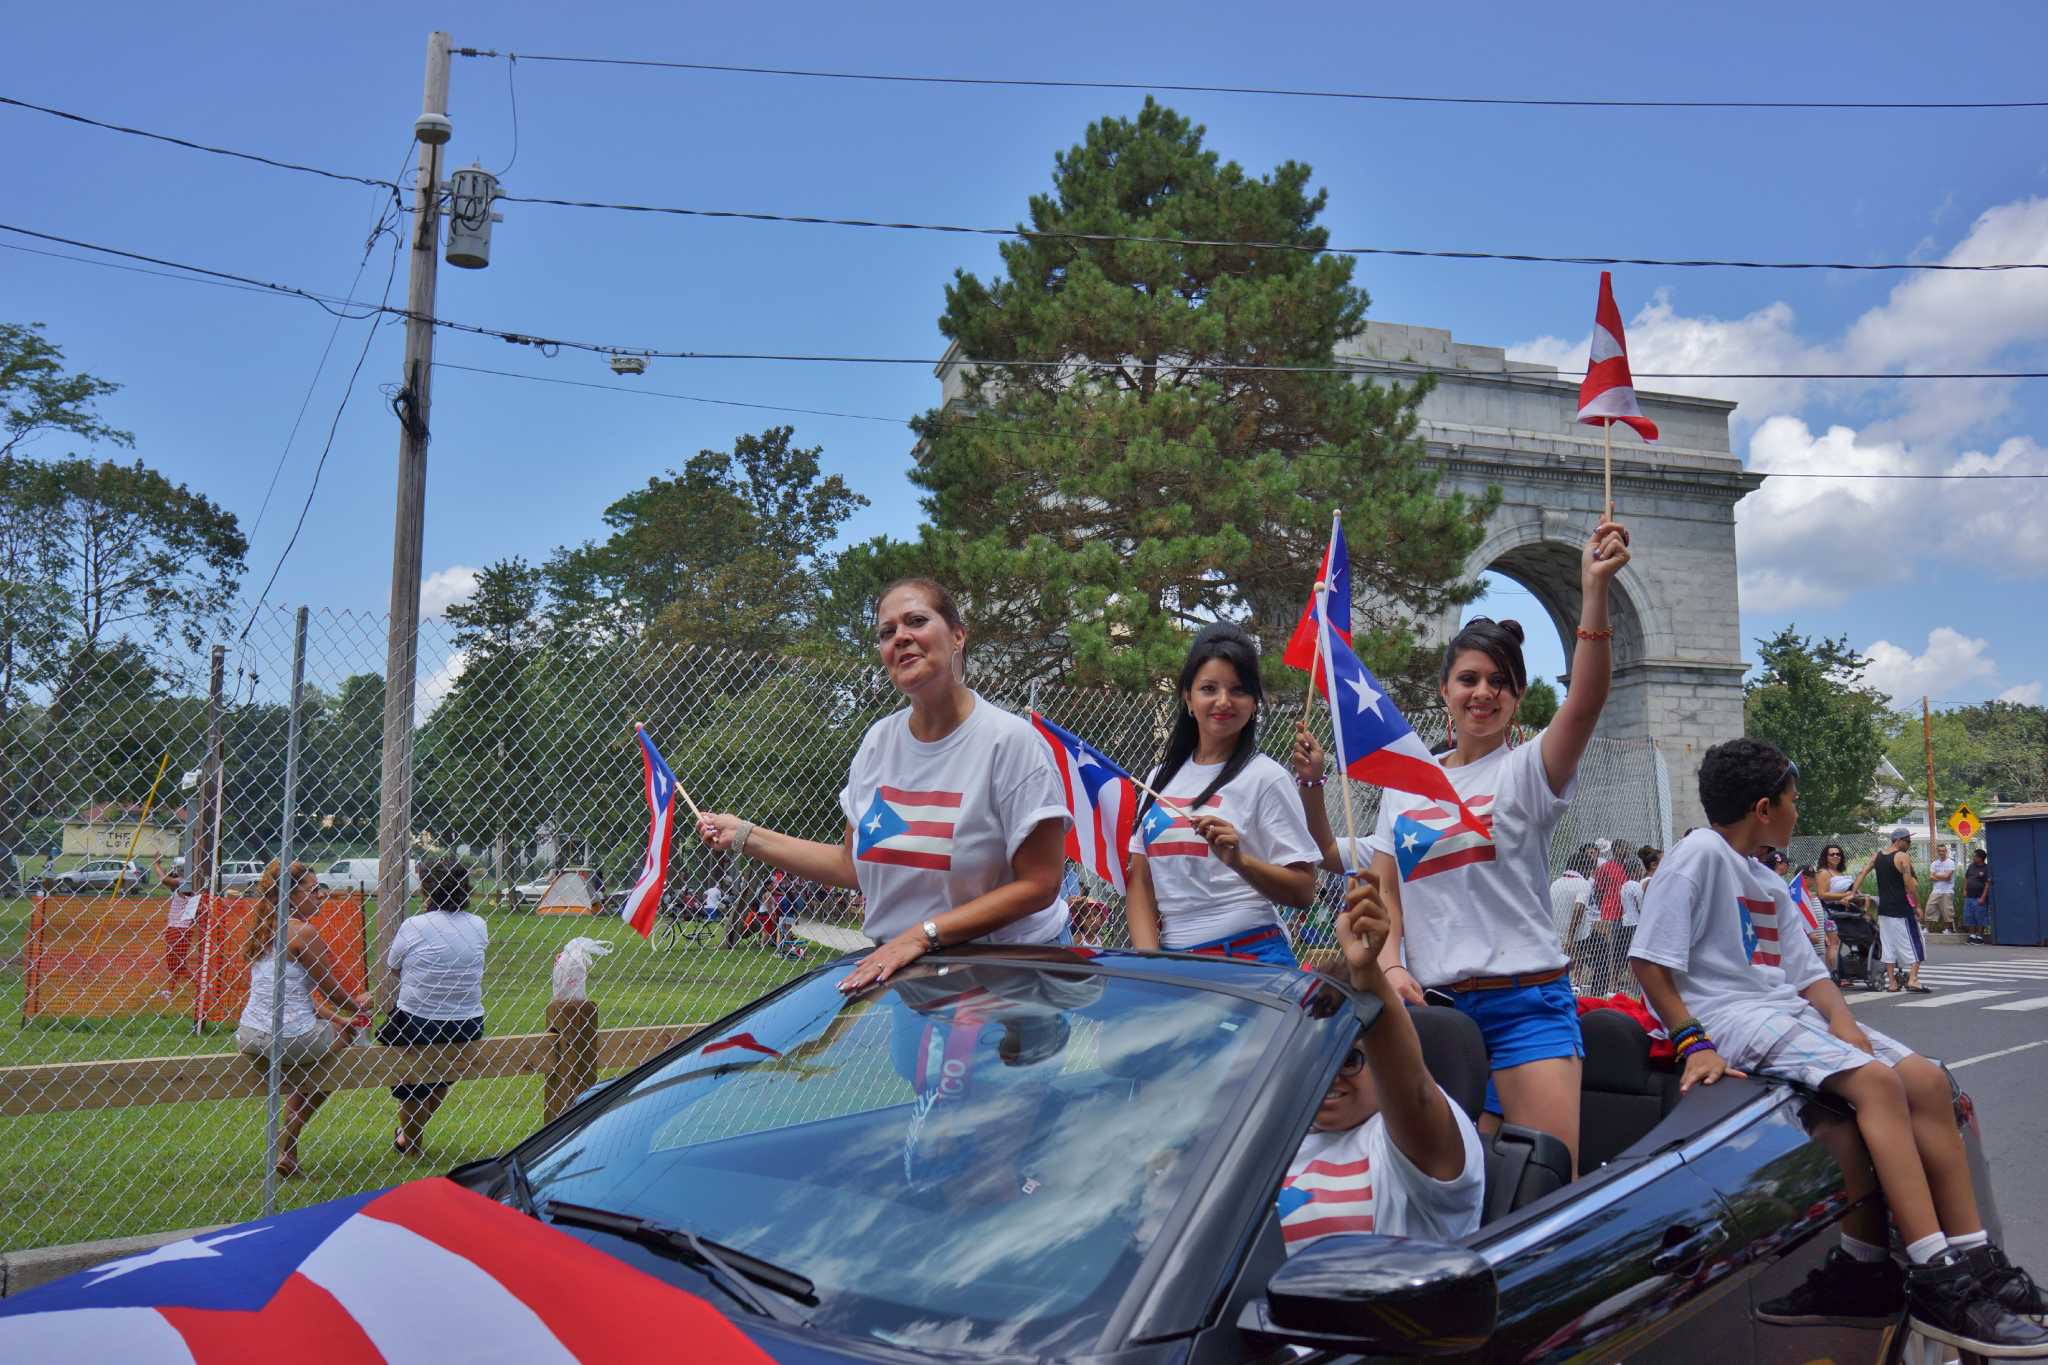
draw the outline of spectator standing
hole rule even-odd
[[[1955,918],[1954,901],[1954,878],[1958,868],[1952,857],[1949,844],[1940,844],[1937,848],[1929,869],[1931,883],[1926,910],[1926,920],[1930,927],[1937,930],[1944,930],[1952,927]]]
[[[199,906],[199,898],[192,883],[187,879],[175,887],[167,905],[165,931],[165,957],[166,985],[159,993],[160,998],[169,999],[178,988],[190,982],[191,970],[189,963],[190,939]]]
[[[290,867],[289,912],[282,963],[282,1011],[276,1016],[275,1039],[287,1073],[275,1167],[280,1177],[298,1173],[297,1140],[328,1094],[294,1082],[291,1073],[313,1065],[339,1044],[342,1034],[336,1020],[344,1010],[351,1016],[367,1015],[371,1003],[367,994],[353,995],[341,984],[328,948],[310,919],[322,903],[316,877],[310,866],[295,862]],[[276,984],[276,906],[283,873],[277,860],[270,861],[251,894],[257,905],[242,951],[250,966],[248,997],[236,1033],[239,1051],[253,1057],[267,1057],[273,1044],[273,1001]]]
[[[379,1032],[379,1041],[393,1047],[428,1046],[472,1042],[483,1037],[482,983],[489,932],[483,918],[469,911],[471,880],[468,868],[450,857],[435,861],[420,870],[424,908],[404,921],[394,939],[385,964],[396,980],[396,1006]],[[425,1127],[447,1095],[449,1082],[425,1082],[394,1086],[391,1092],[398,1105],[398,1121],[393,1137],[393,1149],[406,1156],[415,1153]]]
[[[1874,855],[1863,872],[1875,872],[1879,894],[1877,910],[1883,961],[1887,969],[1887,990],[1932,993],[1919,982],[1920,963],[1924,954],[1918,929],[1918,887],[1910,856],[1911,832],[1902,826],[1890,834],[1887,848]],[[1860,884],[1862,874],[1853,879]]]
[[[1965,899],[1963,923],[1970,942],[1980,944],[1987,942],[1990,928],[1991,887],[1992,880],[1987,851],[1980,847],[1974,851],[1971,862],[1965,873]]]
[[[1640,916],[1644,895],[1662,857],[1662,851],[1654,846],[1644,845],[1636,853],[1636,875],[1624,884],[1621,891],[1622,909],[1619,952],[1625,972],[1633,939],[1640,922]]]
[[[1621,990],[1629,975],[1624,951],[1618,949],[1623,906],[1620,889],[1629,879],[1623,856],[1623,847],[1606,838],[1596,841],[1597,862],[1592,876],[1595,917],[1593,922],[1594,942],[1592,946],[1597,966],[1597,988],[1602,995]]]
[[[1593,869],[1594,850],[1590,844],[1571,854],[1565,868],[1550,884],[1550,907],[1559,942],[1570,960],[1572,982],[1582,993],[1591,990],[1585,975],[1585,965],[1580,947],[1592,934],[1592,917],[1589,913],[1593,891],[1589,874]]]

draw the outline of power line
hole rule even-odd
[[[434,367],[524,381],[582,388],[635,396],[650,397],[703,404],[864,421],[907,427],[913,419],[898,417],[740,401],[654,389],[598,383],[438,361]],[[2048,480],[2048,471],[2033,473],[1845,473],[1778,472],[1751,469],[1745,472],[1763,473],[1769,478],[1800,479],[1830,479],[1856,481],[1997,479],[2002,480]],[[1050,428],[988,425],[988,429],[1007,434],[1034,436],[1079,443],[1098,439]],[[959,426],[980,422],[979,418],[942,418],[946,425]],[[1127,443],[1111,440],[1109,444],[1121,446]]]
[[[1173,372],[1178,375],[1259,373],[1365,375],[1380,373],[1415,376],[1440,375],[1481,382],[1566,381],[1580,372],[1480,371],[1363,357],[1349,364],[1288,364],[1126,359],[1118,361],[1005,359],[962,357],[913,357],[791,352],[689,351],[546,337],[440,317],[419,319],[448,331],[489,337],[550,352],[565,348],[599,355],[698,361],[729,361],[1033,370]],[[407,309],[342,300],[297,287],[0,223],[2,231],[257,288],[314,302],[332,312],[336,304],[365,308],[363,315],[380,314],[411,319],[416,315]],[[2048,379],[2048,371],[1854,372],[1637,371],[1635,378],[1707,380],[1852,380],[1859,381]]]
[[[1193,238],[1005,227],[973,226],[738,210],[724,210],[500,194],[501,202],[634,213],[777,223],[1105,244],[1123,243],[1252,251],[1278,251],[1358,257],[1378,256],[1423,259],[1601,266],[1627,265],[1664,268],[1871,272],[2000,272],[2016,270],[2048,270],[2048,261],[1970,264],[1915,262],[1860,263],[1698,258],[1641,258],[1486,251],[1362,246],[1316,246],[1298,242]]]
[[[1436,95],[1165,82],[981,77],[880,73],[552,54],[514,53],[464,47],[454,51],[461,56],[546,62],[864,82],[982,87],[1222,94],[1387,103],[1552,108],[1925,111],[2028,109],[2048,107],[2048,100],[2010,101],[1840,101],[1658,100]]]
[[[398,192],[397,183],[347,174],[243,151],[206,144],[167,134],[117,124],[1,95],[0,105],[10,106],[109,131],[166,143],[214,155],[255,162],[273,167]]]

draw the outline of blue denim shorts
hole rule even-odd
[[[1299,964],[1284,931],[1276,924],[1267,929],[1256,929],[1222,937],[1173,950],[1264,962],[1296,969]]]
[[[1584,1050],[1574,995],[1566,977],[1538,985],[1451,993],[1456,1007],[1479,1026],[1488,1050],[1490,1070],[1498,1071],[1540,1060],[1584,1056]],[[1485,1111],[1500,1116],[1502,1108],[1494,1083],[1489,1079],[1485,1100]]]

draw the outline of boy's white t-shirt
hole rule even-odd
[[[1303,1140],[1276,1199],[1286,1252],[1291,1255],[1323,1237],[1343,1233],[1372,1233],[1451,1242],[1478,1229],[1483,1211],[1485,1166],[1483,1149],[1470,1119],[1446,1096],[1464,1146],[1464,1168],[1451,1181],[1438,1181],[1415,1166],[1387,1137],[1384,1115],[1377,1113],[1355,1128],[1333,1131],[1311,1131]]]
[[[1279,923],[1273,904],[1240,875],[1218,859],[1187,819],[1155,805],[1131,835],[1129,851],[1146,857],[1160,921],[1162,947],[1181,948]],[[1259,753],[1197,813],[1217,815],[1237,828],[1242,852],[1269,865],[1318,864],[1322,855],[1310,832],[1291,776],[1272,758]],[[1224,764],[1204,765],[1188,760],[1159,791],[1188,805],[1215,779]]]
[[[1931,863],[1929,870],[1932,882],[1929,895],[1953,894],[1953,881],[1958,866],[1953,859],[1940,859]]]
[[[927,744],[910,735],[908,707],[875,723],[863,737],[838,801],[854,836],[854,868],[865,905],[863,932],[879,943],[1014,880],[1011,860],[1027,836],[1044,820],[1070,823],[1064,789],[1046,743],[1027,722],[972,693],[973,705],[966,719],[946,737]],[[1066,902],[1056,894],[1048,905],[985,936],[991,942],[1040,943],[1058,940],[1066,925]]]
[[[1723,1058],[1735,1069],[1750,1069],[1791,1025],[1793,1017],[1807,1010],[1825,1031],[1825,1020],[1798,992],[1830,975],[1804,931],[1804,919],[1790,898],[1786,884],[1758,862],[1739,853],[1712,828],[1694,830],[1665,857],[1649,885],[1630,956],[1661,964],[1673,972],[1675,985],[1687,1008],[1703,1023]]]
[[[1645,892],[1645,881],[1633,879],[1623,883],[1620,891],[1622,908],[1621,923],[1625,926],[1635,926],[1639,924],[1642,905]]]
[[[1591,909],[1593,883],[1582,874],[1568,870],[1550,883],[1549,898],[1553,927],[1559,942],[1572,933],[1573,921],[1577,921],[1576,942],[1591,937],[1593,921],[1599,917]]]
[[[1405,959],[1423,986],[1441,986],[1467,978],[1547,971],[1568,963],[1551,913],[1549,859],[1551,837],[1576,788],[1576,775],[1562,794],[1551,792],[1537,737],[1512,748],[1505,745],[1476,762],[1443,769],[1468,809],[1486,828],[1476,832],[1437,800],[1391,789],[1384,790],[1371,847],[1395,858],[1399,870]]]

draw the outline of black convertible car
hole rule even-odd
[[[1673,1074],[1650,1064],[1648,1036],[1624,1013],[1585,1016],[1584,1177],[1571,1182],[1560,1143],[1509,1127],[1489,1146],[1485,1226],[1460,1246],[1367,1235],[1331,1237],[1287,1259],[1273,1203],[1288,1161],[1360,1024],[1378,1011],[1322,977],[1257,964],[1160,954],[986,947],[945,950],[855,998],[837,989],[851,958],[819,968],[594,1093],[501,1160],[460,1169],[453,1177],[722,1307],[767,1355],[782,1361],[1076,1358],[1102,1362],[1279,1361],[1352,1356],[1462,1356],[1477,1360],[1874,1361],[1896,1357],[1905,1320],[1776,1323],[1758,1307],[1796,1287],[1826,1254],[1867,1161],[1848,1116],[1811,1091],[1732,1078],[1679,1099]],[[1432,1071],[1457,1102],[1476,1114],[1486,1073],[1477,1031],[1452,1010],[1415,1011]],[[1997,1225],[1967,1096],[1956,1103],[1988,1217]]]

